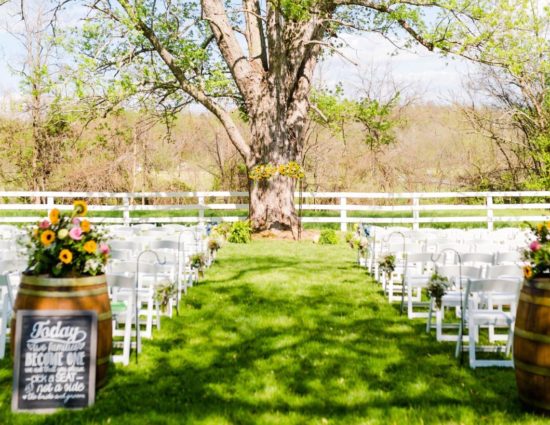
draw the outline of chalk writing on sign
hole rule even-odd
[[[12,400],[12,410],[50,411],[60,408],[82,408],[93,404],[95,396],[95,376],[97,340],[97,313],[93,311],[56,311],[22,310],[17,312],[16,323],[16,345],[14,367],[14,388]]]

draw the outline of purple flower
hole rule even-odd
[[[531,250],[531,251],[535,252],[541,249],[542,247],[542,246],[539,242],[535,240],[536,241],[531,242],[531,244],[529,246]]]
[[[80,226],[81,221],[80,220],[78,217],[74,217],[72,220],[72,224],[76,226]]]
[[[82,231],[80,227],[73,227],[69,232],[69,236],[74,240],[79,241],[82,239]]]

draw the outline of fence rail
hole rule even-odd
[[[348,224],[366,222],[379,225],[411,225],[414,229],[433,223],[485,223],[488,229],[492,230],[497,222],[516,223],[526,221],[550,221],[550,191],[517,192],[493,192],[377,193],[337,192],[307,192],[295,195],[297,203],[300,195],[304,202],[301,207],[305,214],[302,218],[302,223],[339,223],[342,231],[346,230]],[[128,193],[93,192],[38,192],[0,191],[0,223],[24,223],[35,222],[43,212],[55,207],[61,210],[72,209],[71,200],[84,198],[89,201],[89,210],[100,213],[92,221],[110,224],[161,223],[197,223],[241,220],[246,218],[248,192],[150,192]],[[242,215],[229,215],[238,211]],[[158,204],[167,201],[171,204]]]

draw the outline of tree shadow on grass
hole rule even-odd
[[[137,424],[225,423],[246,424],[269,423],[322,423],[325,418],[331,423],[506,423],[537,419],[523,413],[516,398],[513,371],[496,369],[472,370],[456,365],[453,344],[438,344],[432,336],[425,334],[422,322],[411,322],[396,312],[377,291],[377,287],[358,282],[364,275],[350,267],[347,284],[326,282],[333,277],[319,276],[317,282],[288,293],[241,280],[246,276],[295,267],[299,260],[261,257],[261,261],[256,258],[249,270],[246,266],[214,276],[184,299],[179,317],[163,321],[163,329],[147,342],[138,364],[114,368],[112,380],[98,394],[96,406],[81,412],[64,412],[44,417],[7,415],[3,423],[69,424],[88,423]],[[0,378],[2,402],[9,401],[8,376],[4,373]],[[312,260],[305,268],[314,269],[323,266],[323,261]]]

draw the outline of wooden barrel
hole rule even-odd
[[[516,379],[520,399],[528,408],[550,414],[550,278],[537,278],[529,281],[525,281],[520,294],[514,333],[514,359]]]
[[[96,388],[103,386],[107,381],[107,374],[112,348],[112,316],[105,275],[91,276],[72,278],[54,278],[43,276],[29,276],[23,275],[14,306],[14,311],[21,310],[89,310],[96,311],[98,316],[98,328],[96,382]],[[14,330],[11,335],[12,341],[11,345],[13,354],[14,341]],[[11,329],[15,330],[15,313]]]

